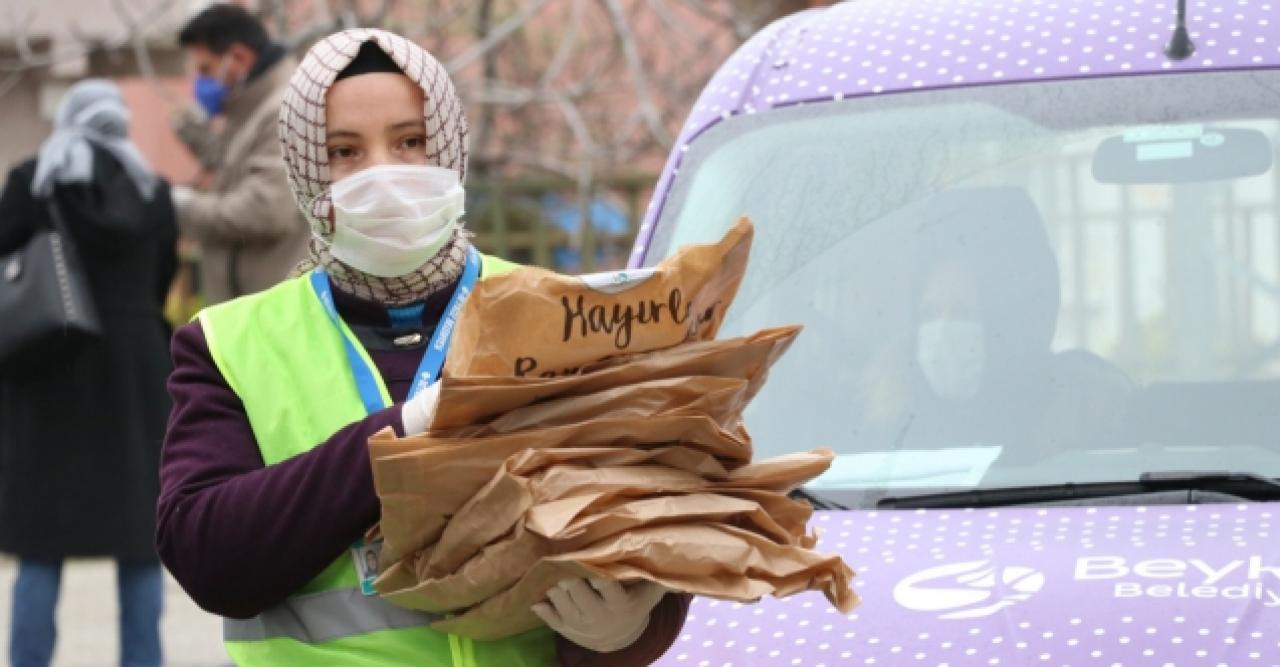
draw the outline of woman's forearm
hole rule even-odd
[[[156,544],[162,561],[191,597],[204,609],[227,617],[250,618],[296,592],[345,552],[348,546],[378,520],[379,511],[368,460],[368,437],[389,426],[399,428],[399,407],[383,410],[345,428],[309,452],[265,468],[240,399],[226,385],[213,362],[197,322],[181,328],[173,340],[175,370],[169,382],[174,404],[161,462]]]

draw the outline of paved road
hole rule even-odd
[[[107,667],[118,664],[119,647],[114,565],[109,561],[94,560],[69,562],[64,577],[58,616],[59,640],[54,667]],[[219,667],[230,664],[220,642],[221,620],[198,609],[171,578],[167,582],[162,632],[167,667]],[[6,558],[0,561],[0,657],[0,663],[6,662],[11,612],[11,590],[16,571],[16,562]]]

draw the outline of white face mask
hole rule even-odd
[[[985,363],[985,331],[981,322],[959,320],[939,319],[921,324],[918,335],[917,361],[932,389],[939,397],[949,399],[965,399],[973,397],[978,391],[981,385]]]
[[[458,171],[429,165],[378,165],[360,171],[333,184],[331,190],[335,229],[330,251],[335,258],[358,270],[378,277],[398,277],[413,272],[433,257],[449,239],[464,211],[464,192]]]

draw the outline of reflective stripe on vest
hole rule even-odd
[[[205,309],[199,316],[210,354],[225,381],[241,400],[265,464],[270,466],[310,450],[344,427],[365,417],[365,409],[356,389],[339,331],[332,326],[305,276],[284,282],[266,291]],[[544,667],[556,663],[554,634],[544,628],[496,642],[478,642],[433,631],[428,625],[433,617],[360,594],[358,578],[350,555],[344,552],[323,572],[283,603],[249,620],[228,620],[223,624],[228,653],[240,665],[420,665],[454,667]],[[515,269],[515,265],[483,256],[482,279]],[[386,396],[385,383],[377,377],[380,391]]]
[[[224,619],[224,639],[228,641],[258,641],[275,638],[288,638],[311,644],[323,643],[353,634],[361,634],[379,630],[418,627],[441,619],[445,616],[401,608],[377,597],[364,595],[358,588],[345,588],[291,597],[284,602],[252,619]]]

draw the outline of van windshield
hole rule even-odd
[[[1280,166],[1280,72],[1272,70],[1042,82],[857,98],[735,117],[712,128],[689,146],[645,259],[651,265],[680,245],[715,241],[740,214],[757,223],[751,264],[720,335],[742,335],[767,326],[801,322],[805,329],[745,418],[760,457],[826,446],[838,452],[835,466],[809,487],[860,506],[888,493],[1135,479],[1141,472],[1230,469],[1280,477]]]

